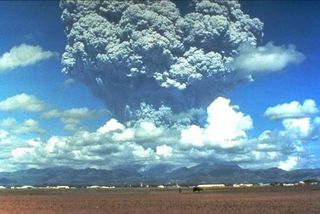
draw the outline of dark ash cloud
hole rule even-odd
[[[263,24],[256,18],[251,18],[241,11],[240,4],[236,1],[193,1],[190,5],[190,12],[182,16],[180,11],[173,2],[169,1],[113,1],[62,1],[60,5],[63,11],[62,16],[68,43],[62,58],[63,71],[75,79],[80,80],[92,88],[95,93],[105,101],[108,107],[119,120],[127,120],[126,109],[130,112],[140,108],[142,102],[153,105],[156,109],[163,105],[168,106],[175,112],[181,112],[191,108],[206,107],[218,96],[231,87],[250,78],[230,68],[230,64],[238,53],[239,45],[246,44],[255,47],[262,36]]]

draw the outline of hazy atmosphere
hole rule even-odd
[[[142,171],[157,165],[167,165],[173,168],[188,167],[203,163],[230,162],[237,164],[243,168],[260,169],[275,167],[285,170],[320,167],[320,122],[319,107],[320,99],[319,74],[320,24],[317,18],[320,8],[320,1],[175,1],[83,1],[0,1],[0,171],[13,171],[31,168],[43,168],[63,166],[79,169],[86,168],[107,169],[135,167]]]

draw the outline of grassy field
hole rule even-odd
[[[255,213],[320,213],[320,188],[317,186],[306,186],[304,187],[262,187],[240,188],[226,188],[207,190],[200,193],[192,193],[191,189],[184,188],[180,194],[177,189],[168,189],[118,188],[110,190],[81,189],[63,190],[0,190],[0,214],[24,213],[29,214],[39,213],[44,214],[63,213],[89,213],[150,213]]]

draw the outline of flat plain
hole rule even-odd
[[[192,189],[188,188],[183,188],[180,194],[177,189],[135,188],[118,188],[110,190],[94,189],[49,190],[43,189],[21,190],[0,190],[0,214],[53,214],[57,213],[66,214],[79,214],[140,213],[144,214],[148,213],[211,213],[246,213],[244,214],[259,213],[273,214],[280,213],[288,213],[292,214],[299,213],[320,213],[320,186],[300,186],[298,187],[261,187],[239,188],[226,188],[206,190],[200,193],[192,193]]]

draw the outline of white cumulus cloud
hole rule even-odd
[[[41,46],[36,46],[24,44],[21,44],[21,45],[13,47],[10,51],[3,54],[0,58],[0,72],[2,72],[12,70],[17,68],[26,66],[31,65],[39,61],[47,59],[56,55],[58,55],[54,52],[48,51],[44,51]]]
[[[264,114],[264,115],[270,119],[276,119],[293,118],[297,118],[308,117],[317,114],[319,110],[318,109],[314,100],[310,99],[306,99],[303,103],[304,104],[301,104],[297,101],[293,101],[289,103],[280,104],[272,107],[267,108],[267,109]]]
[[[32,148],[17,148],[11,151],[13,152],[11,152],[12,156],[16,159],[20,159],[22,157],[26,158],[26,157],[34,152],[34,149]]]
[[[8,139],[9,137],[9,133],[5,130],[0,129],[0,144],[6,144],[10,143],[10,140]]]
[[[78,127],[79,124],[84,120],[92,120],[96,118],[101,115],[105,114],[106,110],[103,109],[99,110],[92,110],[85,107],[81,107],[83,108],[73,108],[62,111],[60,111],[57,109],[52,109],[48,111],[43,113],[41,116],[46,119],[59,118],[64,125],[64,129],[70,131],[75,131]]]
[[[4,100],[0,101],[0,111],[11,111],[18,110],[34,112],[38,112],[42,111],[46,108],[46,104],[42,101],[36,98],[35,96],[23,93],[16,95],[8,98]]]
[[[237,112],[238,108],[237,106],[230,106],[230,100],[222,97],[218,97],[207,109],[208,116],[207,119],[207,124],[204,128],[194,125],[186,129],[181,131],[182,143],[195,145],[196,146],[212,145],[213,146],[223,148],[230,148],[238,146],[244,143],[246,138],[247,138],[246,131],[253,127],[253,123],[251,117],[240,112]]]
[[[310,131],[311,127],[310,118],[301,118],[297,119],[284,119],[283,122],[283,126],[287,129],[285,130],[289,130],[292,132],[296,132],[303,136],[307,136]]]
[[[33,119],[27,119],[22,122],[23,123],[19,123],[13,118],[7,118],[0,121],[0,127],[10,130],[11,133],[17,134],[21,134],[34,133],[41,134],[45,132],[44,130],[39,127],[38,121],[37,121]]]
[[[115,119],[110,119],[110,120],[106,122],[106,124],[101,127],[97,130],[98,133],[105,134],[109,132],[120,130],[120,131],[125,129],[124,125],[123,125],[120,123]]]
[[[280,46],[276,46],[271,43],[266,44],[268,45],[258,47],[246,46],[242,46],[240,49],[240,53],[238,57],[236,57],[233,64],[235,69],[250,73],[266,72],[270,72],[279,71],[283,69],[290,64],[294,64],[299,63],[305,59],[304,55],[296,50],[294,45],[289,45],[289,47]]]
[[[277,166],[281,169],[288,171],[293,169],[298,164],[299,160],[299,158],[294,156],[290,156],[289,158],[288,156],[288,159],[284,161],[280,161],[279,165]]]
[[[43,136],[43,138],[29,139],[22,138],[18,135],[12,137],[13,133],[5,130],[0,131],[0,141],[1,145],[0,160],[3,169],[7,167],[22,168],[28,166],[36,167],[69,166],[77,168],[89,167],[110,169],[114,167],[136,164],[151,166],[164,163],[176,166],[189,166],[210,161],[228,161],[236,163],[245,168],[260,168],[279,167],[286,170],[294,169],[300,166],[303,161],[309,158],[306,144],[316,140],[319,133],[320,123],[319,117],[312,116],[308,118],[286,118],[281,121],[284,128],[273,130],[266,130],[256,137],[249,135],[248,131],[253,127],[253,122],[250,116],[239,111],[239,107],[231,104],[229,99],[218,97],[207,109],[207,123],[201,126],[190,123],[175,125],[165,125],[154,121],[150,118],[120,123],[115,119],[111,119],[94,131],[90,131],[83,129],[77,129],[69,135],[61,136],[57,135],[51,136]],[[52,116],[58,112],[51,112]]]
[[[168,146],[165,143],[164,145],[158,146],[156,148],[156,154],[161,157],[171,157],[172,155],[173,150],[172,147]]]

